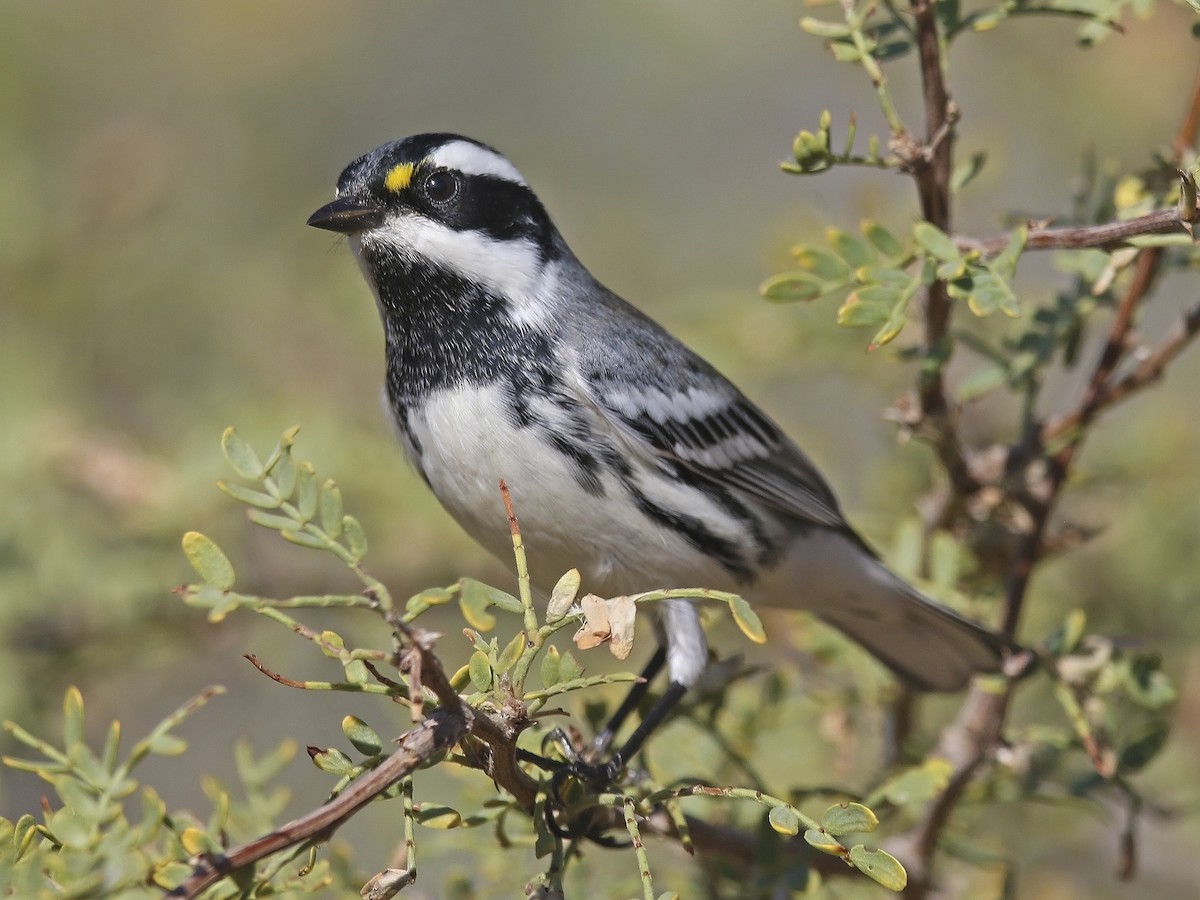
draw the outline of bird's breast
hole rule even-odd
[[[554,416],[558,407],[549,402],[532,404],[523,417],[515,415],[511,388],[495,383],[484,385],[462,385],[433,392],[424,403],[407,409],[400,430],[410,457],[444,507],[472,537],[504,561],[512,562],[512,546],[499,485],[502,479],[508,487],[529,556],[534,585],[546,591],[568,568],[580,568],[586,590],[611,595],[663,587],[728,582],[728,576],[702,556],[678,533],[647,517],[632,498],[628,473],[622,475],[604,457],[611,449],[603,432],[586,430],[578,419],[578,408],[562,412],[576,417],[570,421]]]

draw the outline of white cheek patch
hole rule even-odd
[[[558,282],[558,264],[544,264],[536,245],[527,239],[497,240],[476,231],[459,231],[418,215],[400,214],[361,236],[362,244],[378,243],[394,251],[398,250],[414,261],[426,261],[472,282],[476,282],[491,292],[509,300],[514,321],[525,326],[537,325],[548,319],[554,310],[553,298]]]
[[[426,164],[439,168],[455,169],[466,175],[487,175],[497,177],[518,184],[527,186],[526,181],[512,163],[495,152],[466,141],[453,141],[439,147],[426,157]]]

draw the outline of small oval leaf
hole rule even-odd
[[[362,720],[352,715],[347,715],[342,721],[342,728],[343,732],[354,747],[360,752],[367,756],[376,756],[382,751],[382,742],[378,734]]]
[[[471,655],[468,666],[471,683],[479,692],[485,692],[491,689],[493,678],[492,668],[485,654],[477,650]]]
[[[235,572],[228,558],[212,540],[199,532],[189,531],[182,537],[182,548],[191,565],[205,582],[223,591],[230,590],[235,580]]]
[[[805,841],[816,849],[831,855],[843,855],[847,852],[840,842],[823,830],[813,829],[807,829],[804,834]]]
[[[855,845],[849,852],[849,860],[859,870],[887,889],[897,892],[904,890],[908,883],[906,870],[894,857],[882,850],[868,850],[862,845]]]
[[[339,486],[331,479],[327,479],[322,486],[319,498],[319,512],[322,529],[332,538],[337,538],[341,533],[344,512]]]
[[[785,805],[771,807],[768,816],[769,825],[777,832],[788,835],[798,834],[800,822],[798,817],[792,808]]]
[[[414,810],[416,820],[426,827],[445,830],[458,827],[462,821],[462,816],[458,811],[446,806],[426,804],[422,804],[419,809]]]
[[[777,302],[797,302],[815,300],[824,292],[824,285],[812,276],[800,273],[784,273],[767,279],[760,286],[759,291],[766,299]]]
[[[247,442],[237,435],[235,430],[232,426],[225,429],[222,435],[221,444],[223,453],[234,470],[243,477],[254,480],[260,480],[264,473],[263,465],[257,454]]]
[[[581,576],[578,569],[570,569],[560,577],[553,589],[546,610],[546,623],[553,623],[562,619],[574,603],[581,585]]]
[[[760,618],[747,601],[739,596],[732,599],[729,604],[731,613],[740,630],[753,642],[761,644],[766,642],[767,638]]]
[[[913,235],[916,242],[932,256],[943,262],[951,262],[961,259],[962,255],[953,240],[944,232],[928,221],[920,221],[913,227]]]
[[[353,516],[345,515],[342,519],[342,528],[346,541],[346,545],[355,561],[361,561],[367,553],[367,539],[360,523]]]
[[[878,819],[872,810],[860,803],[848,802],[831,806],[824,812],[821,822],[822,829],[835,837],[850,833],[874,832],[878,825]]]

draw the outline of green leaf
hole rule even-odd
[[[499,656],[496,667],[497,671],[502,673],[508,671],[518,660],[526,646],[526,637],[524,631],[518,631]]]
[[[227,427],[222,435],[221,445],[224,456],[236,472],[243,477],[254,480],[260,480],[264,473],[263,465],[257,454],[249,444],[237,435],[234,427]]]
[[[454,592],[445,588],[432,588],[421,592],[409,598],[406,604],[406,617],[413,618],[431,607],[447,603],[455,596]]]
[[[967,375],[958,386],[956,392],[956,398],[961,403],[966,403],[979,398],[1006,385],[1009,380],[1009,374],[1006,366],[994,361],[989,361],[984,363]]]
[[[776,832],[787,835],[796,835],[799,831],[800,821],[794,810],[789,805],[773,806],[768,813],[768,822]]]
[[[297,466],[290,454],[290,444],[286,445],[281,444],[274,463],[271,467],[269,474],[283,498],[290,498],[294,493],[297,481]]]
[[[480,692],[486,692],[491,689],[493,681],[493,671],[486,655],[481,651],[476,650],[470,658],[468,665],[469,674],[472,685]]]
[[[342,729],[347,738],[357,750],[367,756],[375,756],[380,754],[382,750],[382,742],[376,731],[356,716],[348,715],[342,719]]]
[[[857,845],[850,849],[849,860],[856,868],[886,888],[895,892],[902,891],[908,884],[906,869],[892,856],[883,850],[868,850],[862,845]]]
[[[820,297],[824,290],[822,283],[811,276],[801,273],[784,273],[767,278],[760,286],[759,291],[766,299],[776,302],[793,302],[810,301]]]
[[[873,832],[878,826],[878,819],[872,810],[860,803],[848,802],[830,806],[823,814],[821,824],[823,830],[834,836],[839,836],[849,833]]]
[[[950,762],[940,757],[935,757],[919,765],[905,770],[889,779],[876,789],[865,801],[871,806],[883,801],[902,807],[915,807],[928,801],[939,795],[949,783],[953,768]]]
[[[1159,720],[1149,723],[1121,749],[1118,758],[1118,772],[1122,775],[1128,776],[1140,771],[1160,753],[1168,739],[1169,729],[1166,721]]]
[[[222,591],[229,591],[235,580],[235,572],[228,558],[212,540],[199,532],[189,531],[182,537],[182,548],[189,562],[200,577],[207,583]]]
[[[729,605],[731,613],[740,630],[752,641],[760,644],[765,643],[767,639],[760,618],[748,602],[739,596],[731,599]]]
[[[1125,684],[1131,700],[1146,709],[1157,710],[1174,703],[1178,696],[1178,692],[1168,676],[1160,670],[1161,661],[1156,654],[1144,653],[1136,655],[1127,662]]]
[[[565,616],[574,603],[581,585],[581,576],[578,569],[571,569],[562,575],[552,590],[546,609],[546,622],[551,624],[560,620]]]
[[[837,318],[838,324],[844,327],[860,327],[877,325],[890,321],[894,309],[903,293],[899,288],[889,285],[876,284],[857,289],[849,294],[838,311]]]
[[[303,460],[296,466],[296,504],[302,521],[307,522],[311,520],[317,512],[318,498],[318,490],[315,469],[309,461]]]
[[[249,519],[260,526],[280,531],[297,529],[300,524],[289,515],[284,515],[268,513],[256,508],[252,508],[246,512]]]
[[[800,20],[800,27],[808,33],[818,37],[827,38],[842,38],[847,37],[852,33],[850,27],[843,22],[830,22],[810,17],[806,17]]]
[[[335,748],[321,750],[317,748],[309,747],[309,754],[314,764],[320,769],[328,774],[342,776],[351,773],[355,766],[352,760],[343,752]]]
[[[549,645],[544,654],[540,666],[540,679],[544,688],[550,688],[557,684],[561,681],[560,674],[560,654],[556,646]]]
[[[881,327],[873,336],[867,348],[869,352],[892,341],[902,331],[907,319],[906,315],[907,299],[912,295],[907,292],[903,292],[894,305],[888,318]]]
[[[879,223],[867,220],[860,225],[864,235],[869,242],[881,256],[888,260],[897,260],[907,256],[907,249],[894,234]]]
[[[178,756],[184,753],[188,747],[185,740],[174,735],[166,733],[161,733],[150,738],[147,745],[151,753],[162,756]]]
[[[85,730],[84,725],[84,706],[81,692],[76,686],[70,686],[64,694],[63,709],[63,723],[64,749],[68,754],[73,755],[79,750],[84,743]]]
[[[962,255],[952,239],[943,231],[927,221],[921,221],[914,226],[913,235],[916,242],[932,256],[944,262],[952,262],[960,260]]]
[[[993,272],[983,271],[972,276],[970,289],[967,295],[968,306],[974,314],[981,317],[991,314],[997,310],[1012,318],[1019,317],[1019,307],[1016,296],[1006,280]]]
[[[327,479],[322,486],[319,498],[319,512],[322,529],[331,537],[336,539],[341,533],[344,513],[340,490],[337,485],[332,479]]]
[[[838,255],[852,268],[857,268],[874,264],[877,260],[877,255],[872,246],[860,239],[844,231],[834,228],[829,228],[826,232],[826,236],[834,251]]]
[[[973,154],[966,160],[955,167],[951,177],[951,192],[958,193],[981,172],[987,160],[987,153],[982,150]]]
[[[828,45],[836,61],[854,63],[858,62],[862,59],[862,55],[855,45],[834,41]]]
[[[798,265],[808,273],[818,279],[825,282],[843,283],[849,280],[853,272],[852,268],[842,258],[832,251],[821,248],[806,246],[799,246],[793,249],[793,255]]]
[[[559,682],[571,681],[580,678],[584,671],[582,667],[575,658],[572,652],[568,651],[561,655],[559,662]]]
[[[345,537],[347,548],[356,562],[361,561],[367,553],[367,539],[360,523],[352,516],[345,514],[342,518],[342,531]]]
[[[217,480],[217,487],[229,496],[238,501],[245,504],[265,509],[279,508],[282,500],[266,493],[249,488],[239,483],[222,480]]]
[[[911,51],[913,44],[907,40],[895,40],[882,45],[875,49],[871,55],[879,62],[889,62],[899,58]]]
[[[1018,261],[1026,245],[1028,238],[1028,226],[1022,225],[1013,231],[1003,251],[990,262],[990,268],[1000,276],[1006,279],[1014,277]]]
[[[442,830],[457,828],[462,822],[462,817],[459,812],[447,806],[428,804],[423,804],[414,811],[416,821],[427,827]]]
[[[286,528],[279,531],[282,537],[292,543],[302,546],[314,549],[327,549],[329,545],[325,537],[311,534],[305,531],[299,531],[292,528]]]
[[[913,289],[913,285],[916,283],[914,277],[904,269],[882,266],[869,266],[860,268],[855,271],[855,278],[862,286],[882,286],[903,289]]]
[[[804,832],[804,839],[809,845],[822,852],[833,855],[841,855],[845,854],[845,849],[840,842],[823,830],[809,829]]]
[[[351,684],[361,685],[368,682],[370,678],[370,673],[364,661],[360,659],[352,659],[344,663],[344,669],[347,680]]]
[[[469,624],[480,631],[490,631],[495,625],[495,618],[488,610],[492,605],[511,613],[523,614],[524,608],[518,599],[503,591],[473,579],[465,578],[459,581],[460,590],[459,601],[463,614]]]

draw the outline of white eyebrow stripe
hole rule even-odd
[[[458,140],[442,145],[428,155],[427,161],[436,167],[454,169],[468,175],[488,175],[498,177],[522,185],[528,185],[518,170],[506,159],[495,152],[467,141]]]

